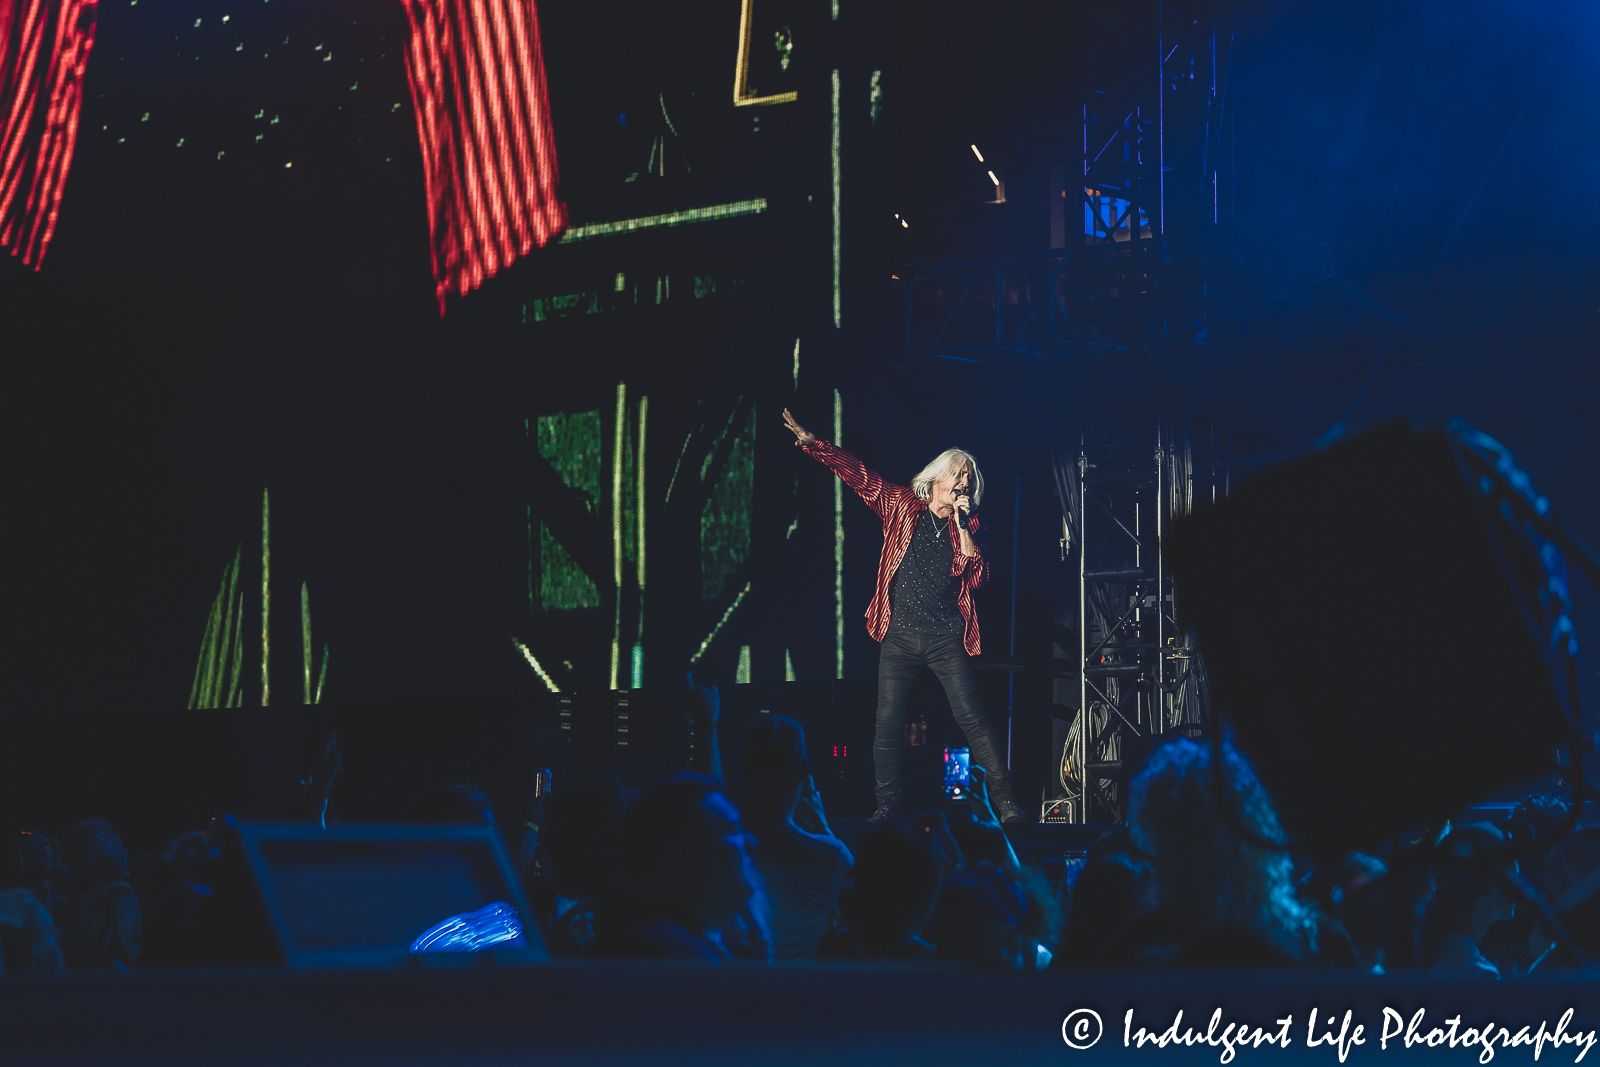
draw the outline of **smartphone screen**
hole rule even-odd
[[[944,781],[946,798],[953,801],[966,799],[969,782],[970,752],[969,747],[952,748],[946,747],[944,759]]]

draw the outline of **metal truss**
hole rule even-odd
[[[1126,817],[1129,741],[1159,737],[1204,719],[1204,670],[1182,626],[1162,544],[1165,525],[1226,488],[1220,375],[1226,363],[1226,342],[1212,322],[1217,293],[1201,236],[1215,219],[1216,133],[1225,83],[1217,47],[1220,5],[1204,0],[1122,4],[1110,20],[1090,17],[1085,65],[1082,210],[1085,222],[1074,323],[1097,347],[1078,363],[1080,424],[1077,446],[1057,456],[1058,492],[1079,547],[1079,712],[1062,751],[1058,785],[1074,822],[1112,822]]]
[[[1125,350],[1130,333],[1136,342],[1147,318],[1136,305],[1154,295],[1159,248],[1147,239],[1134,245],[1108,238],[1079,249],[1037,256],[919,265],[902,282],[904,309],[904,346],[907,356],[986,362],[1080,354],[1101,358],[1109,352]]]
[[[1232,345],[1229,258],[1212,243],[1219,226],[1223,115],[1227,96],[1228,29],[1235,11],[1221,0],[1113,0],[1083,7],[1082,31],[1062,46],[1080,71],[1082,143],[1067,156],[1065,198],[1083,213],[1078,226],[1068,210],[1068,248],[1019,256],[918,266],[901,270],[907,361],[945,359],[982,363],[1046,358],[1066,360],[1076,384],[1062,406],[1079,410],[1077,439],[1055,449],[1056,489],[1063,507],[1063,550],[1075,544],[1079,583],[1078,642],[1072,678],[1080,706],[1060,754],[1053,796],[1043,798],[1042,819],[1086,823],[1115,822],[1126,817],[1127,752],[1205,719],[1204,668],[1186,634],[1160,541],[1167,525],[1199,502],[1226,492],[1226,382]]]
[[[976,361],[1004,360],[1008,357],[1035,357],[1060,350],[1078,336],[1067,309],[1069,282],[1078,265],[1066,254],[1031,260],[1021,257],[919,266],[904,283],[905,319],[905,349],[909,355]]]
[[[1153,440],[1113,441],[1109,434],[1083,437],[1074,460],[1060,466],[1078,543],[1079,711],[1061,755],[1059,778],[1074,822],[1115,822],[1126,813],[1124,758],[1127,738],[1158,736],[1201,718],[1197,687],[1190,669],[1192,651],[1177,618],[1174,590],[1161,548],[1166,524],[1187,509],[1189,470],[1186,442],[1158,429]]]

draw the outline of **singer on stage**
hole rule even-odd
[[[973,456],[959,449],[947,449],[924,468],[907,487],[889,483],[850,454],[806,431],[785,409],[785,424],[808,455],[829,467],[880,516],[884,537],[875,591],[866,613],[869,634],[881,644],[874,746],[876,809],[869,820],[879,824],[895,816],[901,795],[901,759],[907,706],[918,667],[928,666],[942,683],[956,720],[968,739],[972,763],[985,768],[996,813],[1005,824],[1026,821],[1016,802],[997,732],[983,711],[970,658],[982,650],[972,592],[987,581],[988,569],[982,519],[970,511],[981,499],[984,481]]]

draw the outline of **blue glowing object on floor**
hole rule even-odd
[[[505,950],[525,949],[527,945],[519,915],[509,903],[498,901],[475,911],[450,917],[428,929],[411,944],[410,953],[475,952],[495,947]]]

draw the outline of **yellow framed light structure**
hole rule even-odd
[[[797,100],[799,92],[795,91],[766,95],[752,95],[748,87],[752,37],[754,26],[754,0],[742,0],[733,94],[734,106],[763,106],[787,103]]]

